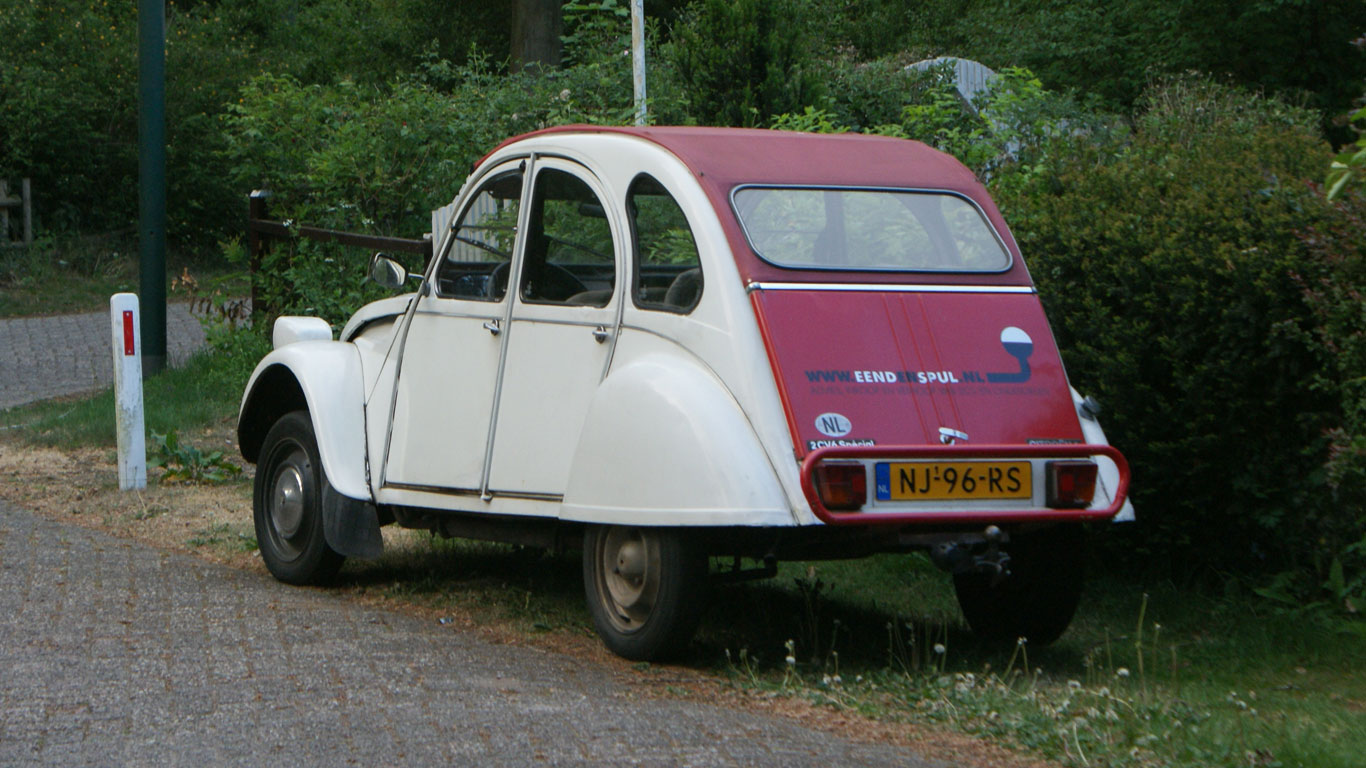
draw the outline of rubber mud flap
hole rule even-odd
[[[324,483],[322,495],[322,509],[324,521],[324,535],[327,543],[334,551],[345,556],[366,559],[376,559],[383,553],[383,543],[376,508],[369,502],[350,498],[335,491],[330,483]]]

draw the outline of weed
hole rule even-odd
[[[241,467],[227,460],[222,451],[204,452],[192,445],[182,445],[175,430],[171,430],[164,434],[152,432],[152,450],[147,462],[149,467],[161,467],[164,471],[160,481],[164,483],[219,484],[235,478],[241,473]]]
[[[163,506],[157,505],[149,507],[145,506],[129,515],[130,518],[137,521],[142,521],[149,520],[167,513],[170,510]]]
[[[257,551],[258,543],[254,536],[234,531],[229,523],[220,523],[195,531],[193,536],[186,541],[189,546],[200,548],[213,545],[227,546],[235,551],[248,552]]]

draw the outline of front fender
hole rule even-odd
[[[602,523],[671,526],[791,526],[795,521],[774,469],[739,405],[716,377],[700,365],[680,356],[653,352],[612,371],[596,393],[579,440],[561,510],[563,519]]]
[[[287,345],[268,354],[257,366],[247,384],[239,416],[238,431],[240,451],[248,461],[255,462],[267,431],[283,415],[293,410],[307,409],[310,414],[326,478],[337,493],[353,499],[371,501],[366,469],[366,442],[362,368],[358,351],[352,344],[332,341],[305,341]]]

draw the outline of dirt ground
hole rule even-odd
[[[117,488],[115,451],[110,448],[65,450],[27,446],[12,438],[0,440],[0,475],[9,479],[0,485],[0,498],[53,519],[92,528],[236,568],[266,573],[255,548],[251,508],[251,466],[245,465],[242,479],[222,485],[159,484],[160,470],[151,469],[148,489],[121,493]],[[695,697],[716,703],[798,720],[808,727],[859,740],[906,745],[951,764],[1005,768],[1037,768],[1054,765],[972,737],[929,725],[874,720],[854,712],[819,705],[804,699],[720,685],[717,678],[692,668],[662,665],[636,666],[610,655],[596,639],[569,632],[528,634],[474,606],[444,605],[437,609],[369,591],[354,597],[389,609],[451,621],[496,643],[534,645],[613,667],[650,695]],[[231,425],[223,425],[194,435],[182,435],[182,441],[207,450],[222,449],[230,458],[237,458]],[[418,546],[413,532],[385,528],[386,546]]]

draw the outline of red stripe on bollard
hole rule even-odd
[[[124,344],[124,350],[125,356],[133,356],[135,353],[135,344],[133,314],[131,310],[122,312]]]

